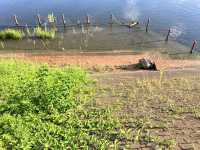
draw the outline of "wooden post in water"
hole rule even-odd
[[[14,17],[14,21],[16,26],[19,26],[19,23],[16,15],[12,16]]]
[[[86,24],[89,25],[90,25],[90,18],[88,14],[86,17]]]
[[[66,28],[66,22],[64,14],[62,14],[62,21],[64,28],[65,30]]]
[[[190,54],[192,54],[194,49],[195,49],[196,45],[197,45],[197,41],[195,40],[194,39],[190,52]]]
[[[149,17],[146,24],[146,33],[148,33],[149,29],[150,19]]]
[[[165,40],[165,42],[168,42],[171,31],[170,27],[169,29]]]
[[[37,23],[39,26],[40,28],[42,25],[40,15],[41,14],[37,14]]]
[[[91,24],[89,15],[87,13],[86,18],[86,27],[87,33],[89,30],[90,24]]]
[[[81,27],[81,22],[78,18],[77,22],[77,26],[80,27]]]
[[[89,27],[91,22],[90,21],[90,17],[87,13],[86,18],[86,26]]]
[[[112,13],[110,16],[110,28],[112,33],[113,22],[114,24],[113,18],[114,18]]]
[[[57,17],[55,15],[54,20],[54,29],[56,29],[57,23]]]

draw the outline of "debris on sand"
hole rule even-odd
[[[152,61],[148,59],[142,58],[144,59],[140,59],[138,64],[137,65],[138,70],[139,69],[150,70],[157,70],[157,68],[155,62]]]
[[[149,70],[156,71],[157,69],[155,62],[148,59],[142,58],[144,59],[139,59],[139,62],[135,64],[125,65],[116,66],[115,68],[117,69],[128,70],[141,70],[139,69],[145,70]]]

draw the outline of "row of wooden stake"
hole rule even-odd
[[[42,24],[41,19],[39,13],[37,16],[37,22],[40,27],[42,26]],[[146,25],[146,30],[147,34],[149,32],[150,18],[148,18]],[[111,14],[110,19],[110,23],[111,29],[114,23],[114,18],[113,14]],[[62,14],[62,22],[65,29],[66,27],[66,22],[64,14]],[[14,15],[14,21],[16,26],[19,26],[19,23],[16,15]],[[86,25],[90,25],[91,21],[90,23],[90,18],[88,14],[86,17]],[[169,28],[165,41],[167,42],[169,40],[170,32],[171,32]]]
[[[40,14],[37,14],[36,19],[38,20],[36,21],[38,26],[42,26],[42,22],[41,19]],[[18,26],[20,26],[18,19],[18,18],[15,14],[13,17],[15,25]],[[65,28],[66,26],[66,22],[64,14],[62,14],[62,23]],[[86,20],[85,24],[89,25],[91,22],[90,23],[90,19],[89,15],[86,16]],[[54,23],[56,23],[55,20]],[[78,22],[77,23],[78,25]]]
[[[192,44],[192,46],[190,50],[190,54],[192,54],[197,47],[197,42],[195,39]],[[166,36],[165,41],[168,42],[170,35],[171,31],[170,27],[169,29]],[[148,34],[149,29],[150,19],[149,17],[146,24],[146,31]]]
[[[195,39],[192,44],[192,46],[190,52],[192,54],[194,50],[197,46],[197,42]],[[146,31],[147,34],[149,31],[150,22],[150,18],[148,18],[145,29]],[[37,22],[40,27],[42,26],[42,23],[41,18],[39,13],[37,16]],[[114,23],[114,17],[112,13],[110,16],[110,23],[111,29]],[[169,29],[166,36],[165,41],[168,42],[170,35],[171,31],[170,27]],[[64,14],[62,14],[62,22],[65,29],[66,27],[66,22]],[[86,17],[86,25],[87,25],[89,26],[91,22],[90,23],[90,18],[88,14]],[[14,21],[16,26],[19,26],[19,23],[16,15],[14,15]]]

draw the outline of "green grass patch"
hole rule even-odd
[[[1,31],[0,32],[0,39],[3,40],[18,40],[22,39],[25,35],[24,32],[14,29],[6,29]]]
[[[181,130],[185,130],[184,126],[177,122],[177,118],[187,121],[188,115],[199,122],[199,91],[200,87],[199,83],[200,77],[183,77],[169,78],[165,76],[165,72],[161,70],[159,78],[137,79],[127,82],[127,80],[118,80],[119,76],[116,77],[112,75],[112,80],[106,78],[100,79],[105,81],[105,87],[98,86],[98,81],[95,85],[89,78],[86,72],[79,68],[70,67],[64,68],[51,67],[44,65],[34,64],[7,60],[0,60],[0,147],[7,149],[132,149],[136,146],[145,146],[151,149],[174,149],[179,144],[176,140],[176,134],[169,129],[179,126]],[[112,111],[104,106],[108,106],[117,111]],[[170,135],[167,139],[164,135]]]
[[[55,37],[55,32],[57,32],[53,29],[49,30],[45,30],[39,27],[37,27],[34,29],[34,33],[35,37],[42,39],[54,39]]]
[[[97,149],[107,149],[113,141],[114,134],[118,126],[118,122],[114,120],[110,109],[98,108],[91,101],[94,92],[89,84],[92,84],[86,73],[79,68],[54,68],[44,65],[27,64],[23,62],[10,61],[1,60],[0,63],[0,141],[0,147],[7,149],[86,149],[90,148]]]

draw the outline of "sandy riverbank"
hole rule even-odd
[[[16,52],[18,53],[10,52],[3,52],[5,53],[0,53],[0,59],[4,58],[8,59],[12,58],[16,59],[29,60],[34,62],[38,62],[47,63],[51,65],[56,65],[60,66],[69,65],[78,65],[83,67],[104,66],[108,66],[112,67],[121,65],[125,65],[136,64],[140,58],[147,58],[153,60],[156,64],[159,70],[160,69],[174,69],[178,68],[179,69],[191,67],[196,67],[200,66],[200,60],[177,60],[164,57],[158,54],[154,55],[149,53],[118,53],[66,53],[62,52],[56,53],[34,53]]]

